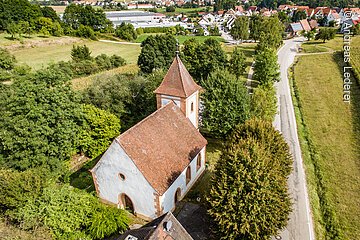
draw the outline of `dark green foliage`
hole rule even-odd
[[[262,25],[264,21],[264,17],[260,15],[251,15],[249,25],[250,33],[249,37],[254,40],[257,41],[260,39],[260,35],[262,31]]]
[[[29,199],[34,199],[40,196],[44,187],[48,184],[45,177],[48,173],[42,169],[30,169],[23,172],[19,172],[14,170],[8,169],[0,169],[0,209],[5,210],[13,210],[19,207],[24,205]]]
[[[173,6],[167,6],[166,8],[166,12],[175,12],[175,7]]]
[[[203,80],[201,85],[205,90],[201,96],[202,102],[204,108],[201,114],[202,121],[201,124],[202,131],[211,136],[217,138],[224,138],[232,131],[234,127],[240,123],[242,123],[250,117],[250,99],[246,89],[242,82],[237,81],[235,77],[225,70],[217,70],[211,74],[207,79]]]
[[[289,214],[291,211],[291,202],[287,192],[287,179],[291,169],[291,157],[287,144],[282,137],[280,133],[273,128],[270,122],[266,122],[259,120],[251,120],[238,127],[232,137],[226,144],[222,154],[215,169],[215,173],[211,183],[211,188],[209,196],[207,199],[210,206],[208,212],[215,222],[215,229],[221,239],[265,240],[277,234],[279,230],[286,226]]]
[[[91,53],[90,49],[85,45],[81,46],[73,46],[72,49],[71,53],[71,57],[74,62],[88,60],[92,60]]]
[[[79,135],[79,146],[80,151],[84,153],[88,156],[93,158],[99,155],[105,151],[110,144],[114,137],[118,136],[120,133],[120,120],[114,115],[104,110],[99,109],[91,105],[82,105],[83,121],[81,129]]]
[[[233,51],[231,55],[231,58],[229,62],[229,69],[230,73],[234,74],[237,78],[237,79],[245,72],[246,68],[246,59],[244,53],[239,49],[241,48],[236,47]]]
[[[227,67],[227,57],[219,42],[212,38],[206,39],[204,43],[200,43],[193,38],[184,42],[184,47],[182,52],[183,56],[182,58],[189,72],[195,80],[199,81],[202,79],[207,78],[210,73],[217,69],[221,69]]]
[[[237,17],[230,31],[231,36],[236,40],[245,40],[249,38],[249,18],[246,16]]]
[[[95,57],[95,61],[98,66],[100,70],[108,70],[112,68],[113,67],[112,64],[110,57],[109,57],[105,54],[101,54]]]
[[[299,21],[307,18],[307,13],[303,10],[301,11],[297,11],[293,14],[292,18],[292,22],[299,22]]]
[[[117,232],[123,232],[127,227],[127,218],[124,211],[110,207],[106,207],[100,204],[96,198],[90,194],[67,185],[58,186],[54,185],[44,189],[42,195],[36,199],[29,199],[23,207],[19,208],[17,212],[13,214],[13,218],[20,223],[20,226],[25,229],[34,229],[38,227],[43,226],[50,228],[54,235],[55,239],[97,239],[102,236],[108,236]],[[104,216],[108,217],[107,226],[97,221],[104,220]]]
[[[336,33],[336,29],[328,28],[321,28],[317,34],[316,33],[315,39],[318,40],[320,39],[323,40],[324,43],[326,40],[330,40],[335,38]]]
[[[87,38],[93,40],[97,40],[96,35],[95,37],[95,33],[93,29],[94,28],[92,28],[88,26],[80,25],[76,31],[74,32],[77,37]]]
[[[41,10],[43,17],[49,18],[54,22],[60,22],[60,18],[59,17],[53,8],[46,6],[45,6],[41,8]]]
[[[110,26],[113,24],[107,19],[105,14],[102,9],[96,9],[89,5],[84,6],[80,5],[71,4],[66,7],[64,12],[63,19],[64,23],[74,29],[78,29],[82,25],[87,26],[96,31],[108,28]]]
[[[198,36],[204,36],[205,33],[203,28],[202,27],[198,27],[195,32],[195,35]]]
[[[69,85],[69,77],[64,73],[55,68],[49,67],[49,68],[41,70],[32,75],[28,75],[14,81],[12,85],[7,90],[0,93],[8,96],[0,102],[1,115],[0,116],[0,149],[0,165],[12,167],[17,169],[24,170],[32,167],[43,166],[54,171],[65,168],[65,161],[69,160],[70,156],[75,149],[78,133],[78,121],[79,111],[78,98],[72,91]]]
[[[122,121],[122,128],[126,130],[156,110],[156,102],[155,95],[153,92],[159,85],[164,75],[164,72],[155,72],[145,77],[141,76],[123,75],[119,75],[112,78],[104,79],[94,82],[83,94],[84,98],[84,102],[91,104],[97,107],[108,111],[116,115]]]
[[[358,35],[360,35],[360,24],[359,24],[352,26],[350,30],[353,35],[353,36]]]
[[[261,27],[261,29],[259,37],[260,42],[256,47],[256,51],[262,51],[265,47],[276,49],[281,46],[282,42],[282,36],[284,32],[284,26],[276,15],[271,16],[271,17],[263,19]]]
[[[131,41],[136,39],[137,37],[137,33],[134,28],[134,27],[131,23],[127,23],[123,22],[118,26],[116,27],[115,32],[115,36],[120,38],[124,40]]]
[[[208,30],[211,36],[221,36],[221,34],[220,34],[218,26],[215,25],[215,26],[210,27],[209,25]]]
[[[113,67],[117,67],[124,66],[126,64],[125,59],[117,55],[112,55],[110,58],[111,63]]]
[[[277,55],[275,50],[270,48],[265,47],[261,52],[257,52],[255,56],[255,60],[254,69],[253,79],[258,81],[262,85],[268,85],[273,83],[274,82],[279,81],[280,75],[279,69],[279,65],[277,61]]]
[[[16,61],[15,57],[11,54],[10,54],[8,50],[0,48],[0,69],[9,70],[13,69],[16,63]]]
[[[138,64],[141,71],[145,73],[150,73],[154,71],[152,70],[159,69],[168,69],[174,58],[176,50],[176,39],[171,35],[167,34],[163,35],[150,36],[143,41],[141,45],[142,49],[140,54],[138,58]]]
[[[33,4],[29,4],[31,3],[27,0],[0,0],[0,30],[4,30],[6,29],[8,24],[12,22],[16,23],[21,20],[31,23],[33,23],[37,18],[42,16],[41,7],[40,9],[39,5]]]
[[[215,0],[214,11],[223,10],[235,9],[233,8],[238,5],[238,1],[234,0]]]
[[[277,109],[277,103],[276,92],[273,86],[274,85],[259,85],[258,87],[254,89],[253,95],[251,97],[251,110],[252,116],[265,120],[272,122],[274,119]]]

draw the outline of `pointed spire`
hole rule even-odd
[[[198,85],[197,85],[189,73],[178,55],[176,55],[168,71],[159,87],[153,93],[185,98],[191,95],[202,88]]]

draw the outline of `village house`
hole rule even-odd
[[[205,150],[207,142],[198,130],[199,108],[199,92],[202,88],[196,84],[186,69],[180,58],[176,56],[171,65],[161,84],[155,91],[158,110],[116,138],[95,166],[91,171],[98,196],[105,202],[118,205],[118,207],[130,210],[136,215],[145,219],[154,219],[167,212],[174,210],[176,203],[181,200],[205,170]]]

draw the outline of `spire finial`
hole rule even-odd
[[[179,56],[179,51],[180,53],[179,48],[179,42],[177,38],[176,40],[176,56]]]

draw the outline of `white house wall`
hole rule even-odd
[[[154,214],[156,213],[155,204],[154,190],[136,166],[116,140],[115,139],[93,170],[97,183],[99,197],[114,204],[119,204],[119,195],[125,193],[131,200],[133,204],[135,213],[137,213],[147,217],[153,218],[158,217]],[[125,177],[125,180],[121,180],[118,173],[122,173]]]
[[[197,160],[197,156],[192,160],[190,164],[191,170],[191,181],[186,186],[186,168],[162,196],[160,196],[160,205],[162,208],[164,213],[173,210],[175,206],[175,194],[178,188],[182,189],[181,190],[181,195],[180,199],[184,197],[187,192],[193,185],[200,176],[205,169],[205,148],[204,148],[200,151],[201,157],[201,166],[199,170],[198,171],[196,170]]]
[[[198,128],[198,123],[196,115],[199,108],[197,99],[198,97],[198,92],[197,90],[194,94],[187,98],[186,105],[187,103],[186,110],[187,111],[186,115],[196,128]],[[194,109],[195,110],[191,111],[191,103],[195,104],[194,105]]]

